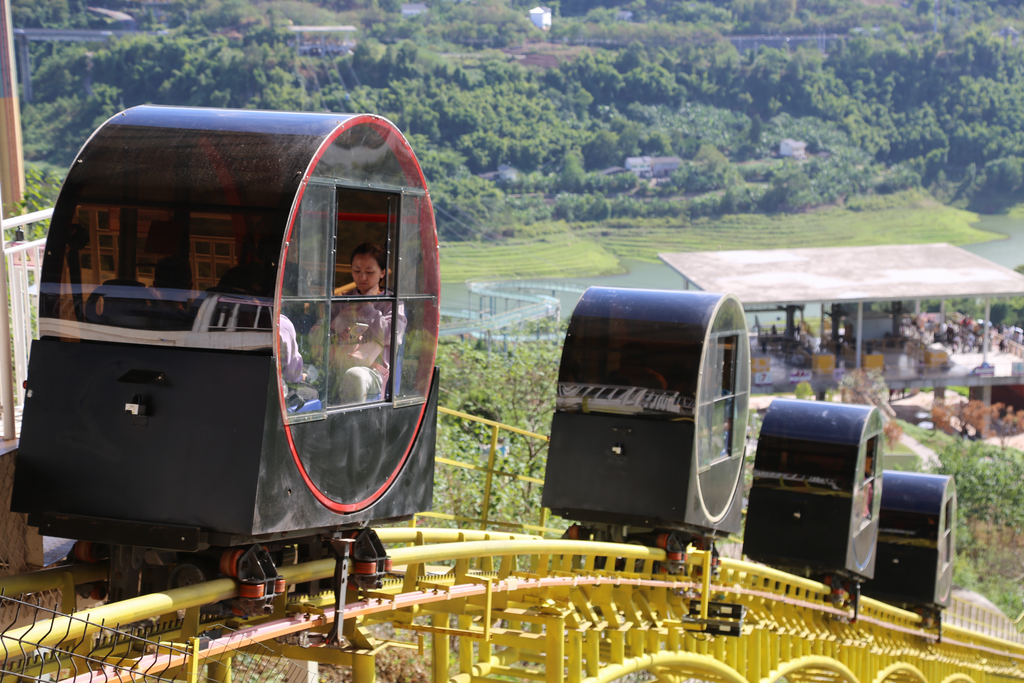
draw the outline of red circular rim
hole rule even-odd
[[[418,178],[424,190],[424,211],[430,218],[429,234],[432,238],[432,244],[422,243],[422,250],[432,249],[437,252],[437,235],[431,202],[424,175],[409,143],[394,124],[382,117],[364,114],[352,116],[342,122],[321,143],[304,174],[291,208],[286,235],[283,243],[277,284],[275,292],[275,310],[281,311],[281,292],[288,248],[308,179],[330,145],[344,132],[355,125],[368,124],[384,134],[385,141],[395,153],[401,167],[407,178]],[[426,409],[427,402],[422,405],[413,434],[401,458],[388,478],[379,488],[364,499],[355,503],[340,503],[330,498],[315,485],[303,464],[296,448],[287,415],[284,397],[284,383],[279,362],[280,354],[280,340],[278,328],[278,316],[274,316],[274,355],[278,388],[279,406],[288,446],[294,462],[308,489],[320,503],[333,512],[340,513],[358,512],[368,507],[381,497],[392,484],[407,461],[414,443],[419,435]],[[438,294],[440,289],[439,270],[433,261],[427,259],[426,266],[428,278],[436,281]],[[439,315],[434,323],[439,329]],[[434,355],[436,360],[436,334]]]

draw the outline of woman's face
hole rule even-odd
[[[379,286],[383,273],[374,256],[367,254],[358,254],[353,259],[351,266],[353,278],[359,293],[365,295],[371,295],[380,293]]]

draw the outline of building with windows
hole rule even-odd
[[[625,169],[642,178],[656,178],[667,177],[681,165],[682,161],[679,156],[665,156],[659,157],[642,156],[638,157],[628,157],[625,161]]]

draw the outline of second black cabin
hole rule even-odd
[[[955,481],[949,476],[908,472],[885,471],[885,490],[881,498],[876,566],[874,578],[864,584],[864,592],[868,595],[902,607],[920,607],[931,608],[948,606],[951,597],[957,503]]]
[[[880,413],[875,407],[808,401],[775,399],[766,414],[759,437],[745,529],[743,552],[754,560],[807,576],[839,575],[848,578],[869,578],[874,575],[881,481],[880,449],[883,427]]]
[[[708,538],[739,531],[741,482],[750,381],[748,335],[742,306],[734,296],[708,293],[591,287],[582,297],[571,318],[559,370],[558,392],[547,465],[543,504],[565,517],[594,524],[639,529],[673,529]]]

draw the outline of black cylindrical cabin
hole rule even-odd
[[[188,550],[207,544],[233,545],[255,537],[294,537],[306,531],[398,518],[430,508],[432,492],[437,382],[434,367],[439,321],[438,246],[432,207],[421,170],[409,144],[392,123],[378,116],[141,106],[119,113],[102,125],[85,144],[70,170],[54,209],[40,281],[39,341],[33,344],[12,508],[52,535],[114,543]]]
[[[955,552],[956,507],[957,503],[955,482],[952,476],[885,470],[884,475],[885,485],[881,498],[876,565],[873,579],[865,583],[863,589],[865,594],[899,606],[932,608],[948,606],[951,596],[953,564]]]
[[[581,521],[689,531],[704,537],[738,532],[741,515],[740,495],[750,384],[749,338],[742,306],[734,296],[713,293],[592,287],[581,297],[569,324],[559,370],[557,403],[553,420],[542,503],[562,516]]]
[[[874,573],[882,476],[881,462],[882,418],[877,408],[828,402],[774,399],[764,417],[758,441],[744,533],[743,552],[753,560],[808,576],[838,575],[850,578],[870,578]]]

